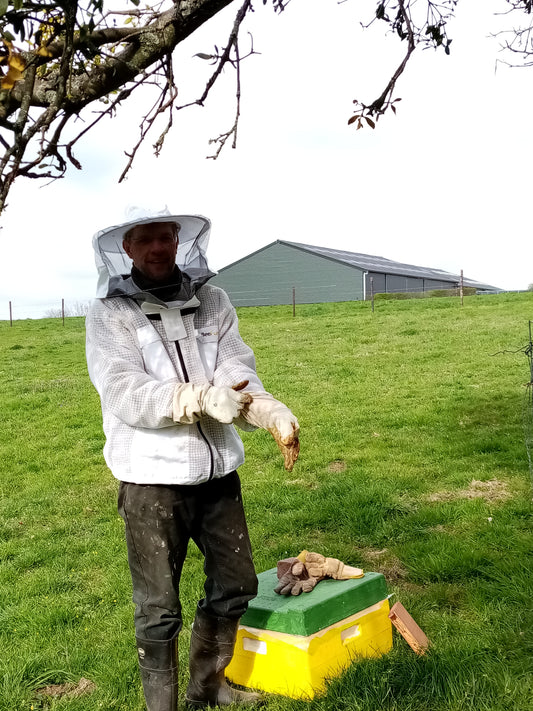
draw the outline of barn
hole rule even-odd
[[[395,262],[386,258],[280,240],[272,243],[221,269],[210,282],[224,289],[228,294],[233,306],[256,306],[285,304],[298,303],[315,303],[349,301],[369,299],[372,293],[410,292],[425,292],[437,289],[458,288],[461,277],[438,269],[427,268]],[[463,285],[477,288],[477,293],[501,291],[496,287],[463,278]]]

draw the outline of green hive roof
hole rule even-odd
[[[258,596],[250,602],[248,610],[241,619],[241,624],[251,627],[297,635],[307,636],[338,622],[367,608],[385,599],[388,593],[385,578],[381,573],[367,572],[362,578],[339,581],[328,579],[323,580],[309,593],[303,593],[298,596],[284,596],[276,594],[274,590],[278,583],[276,568],[258,574]]]

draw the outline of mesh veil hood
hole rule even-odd
[[[151,210],[135,207],[128,210],[127,219],[124,223],[106,228],[97,232],[92,239],[98,276],[96,297],[123,296],[142,297],[130,276],[132,261],[124,250],[122,244],[125,233],[134,226],[156,222],[171,222],[180,224],[176,264],[184,276],[183,285],[186,291],[183,295],[183,300],[190,298],[214,273],[209,270],[206,254],[210,234],[211,224],[207,218],[199,215],[172,215],[166,207],[161,210]],[[144,293],[145,300],[160,301],[155,297]]]

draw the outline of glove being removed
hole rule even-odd
[[[285,469],[291,472],[298,457],[300,448],[299,439],[299,426],[298,421],[289,408],[266,392],[251,392],[252,402],[244,407],[241,416],[245,421],[254,426],[268,430],[271,434],[283,456]]]
[[[275,441],[284,459],[284,467],[287,471],[291,472],[298,457],[300,448],[298,433],[299,433],[299,428],[297,424],[292,421],[292,432],[287,432],[284,437],[275,426],[268,429]]]

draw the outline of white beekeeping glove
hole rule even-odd
[[[251,392],[252,400],[242,411],[241,416],[245,421],[254,426],[268,430],[274,438],[284,458],[284,466],[287,471],[291,471],[298,457],[300,445],[299,440],[299,422],[289,408],[281,402],[277,400],[269,393],[264,392]]]
[[[221,423],[230,424],[241,415],[244,407],[252,401],[250,393],[237,391],[248,383],[239,384],[233,388],[224,386],[220,387],[213,386],[208,383],[200,385],[189,383],[176,385],[173,398],[173,420],[181,424],[193,424],[206,414]]]

